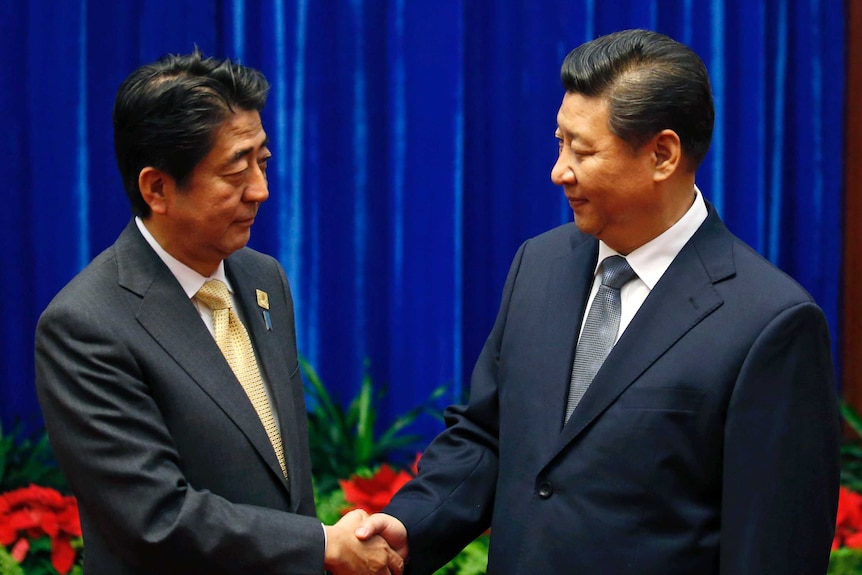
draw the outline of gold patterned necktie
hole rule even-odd
[[[283,474],[287,479],[287,473],[281,436],[275,421],[248,333],[236,314],[226,285],[221,280],[208,280],[196,294],[196,298],[210,308],[213,313],[213,328],[215,340],[232,370],[244,389],[260,419],[273,447]]]

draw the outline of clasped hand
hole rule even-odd
[[[334,575],[347,574],[397,575],[403,574],[407,551],[406,528],[394,517],[378,513],[370,516],[365,511],[358,509],[348,513],[333,526],[325,526],[327,541],[324,563],[325,569]]]

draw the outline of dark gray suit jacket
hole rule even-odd
[[[176,280],[131,222],[112,247],[103,252],[59,293],[41,316],[36,333],[36,385],[51,444],[80,506],[85,544],[85,572],[89,575],[256,573],[261,574],[319,574],[323,571],[324,534],[320,523],[315,517],[302,380],[298,364],[292,300],[285,273],[275,259],[246,248],[226,259],[225,266],[278,411],[289,477],[286,482],[262,424],[193,305]],[[268,293],[272,327],[268,331],[254,293],[257,288]]]
[[[420,475],[397,494],[386,511],[406,523],[411,554],[407,573],[430,573],[486,528],[491,527],[489,574],[644,575],[812,575],[825,573],[835,521],[838,485],[838,414],[828,331],[823,313],[800,286],[728,232],[710,205],[708,218],[671,264],[622,335],[566,426],[562,427],[575,346],[597,260],[598,242],[568,224],[525,242],[516,255],[506,282],[499,315],[474,370],[469,404],[447,412],[447,429],[429,446],[419,464]]]

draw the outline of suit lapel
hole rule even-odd
[[[544,350],[542,355],[548,362],[541,366],[543,380],[548,383],[541,393],[540,411],[530,421],[540,422],[541,437],[548,438],[544,445],[554,445],[562,426],[570,382],[575,346],[586,303],[592,284],[598,251],[598,242],[591,238],[576,246],[566,254],[555,261],[550,270],[545,300],[546,311],[542,316],[547,323],[542,326],[543,338],[539,348]]]
[[[557,452],[576,437],[623,393],[639,376],[691,329],[721,305],[723,301],[713,284],[734,274],[732,255],[732,237],[709,205],[709,216],[695,235],[680,252],[651,292],[611,352],[561,434]]]
[[[132,221],[117,241],[119,284],[139,295],[143,298],[136,318],[141,325],[165,351],[236,425],[280,478],[281,472],[270,442],[257,414],[199,315],[197,310],[173,275],[146,242]]]
[[[292,367],[285,362],[285,348],[290,345],[292,322],[283,308],[283,301],[280,297],[284,287],[277,281],[277,277],[271,270],[267,273],[250,264],[248,258],[242,259],[234,256],[226,261],[226,271],[235,290],[238,304],[242,309],[246,326],[253,343],[259,364],[272,396],[278,416],[287,470],[292,490],[299,488],[300,473],[291,474],[291,470],[300,470],[299,431],[297,424],[297,407],[291,394],[289,371]],[[262,307],[258,305],[257,290],[265,292],[269,297],[270,330],[265,321]],[[281,476],[277,460],[273,455],[270,465]],[[298,506],[299,498],[293,498],[293,504]]]

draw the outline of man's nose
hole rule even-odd
[[[562,185],[574,183],[574,173],[565,160],[564,154],[560,154],[551,171],[551,179],[554,184],[562,186]]]
[[[252,173],[245,194],[245,201],[262,203],[268,199],[268,185],[266,173],[260,166],[255,165],[252,169]]]

